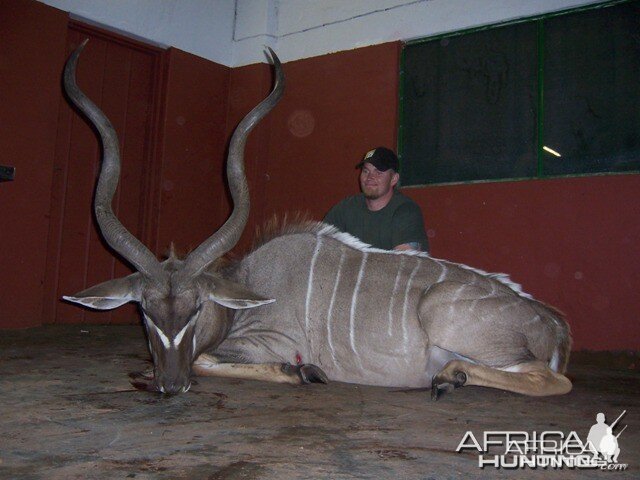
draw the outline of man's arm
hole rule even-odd
[[[423,217],[419,206],[414,203],[406,203],[398,208],[394,215],[392,222],[394,247],[394,250],[407,251],[405,250],[429,251],[428,239],[425,233]]]
[[[344,222],[342,218],[342,202],[340,202],[333,206],[325,216],[323,222],[334,226],[340,230],[344,232],[345,226]]]
[[[412,250],[415,251],[420,251],[422,250],[421,245],[419,242],[408,242],[410,243],[406,243],[398,245],[393,248],[393,250],[402,251]]]

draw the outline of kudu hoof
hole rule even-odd
[[[299,370],[299,374],[304,384],[305,383],[317,383],[328,384],[329,382],[328,378],[322,369],[312,364],[305,364],[300,366]]]
[[[444,393],[451,393],[456,388],[464,386],[467,381],[467,375],[461,371],[456,371],[451,378],[446,378],[450,376],[439,374],[434,376],[432,380],[431,399],[436,402]]]
[[[321,368],[312,364],[292,365],[287,363],[282,365],[282,371],[290,375],[295,375],[298,377],[302,384],[319,383],[328,384],[329,382],[328,377]]]

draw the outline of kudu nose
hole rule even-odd
[[[189,382],[186,383],[178,381],[170,381],[166,382],[163,382],[159,384],[158,390],[162,393],[169,395],[173,395],[181,393],[185,393],[191,388],[191,383]]]
[[[175,395],[175,394],[188,392],[191,387],[191,382],[187,379],[159,379],[158,384],[158,391],[167,395]]]

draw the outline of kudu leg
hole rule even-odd
[[[517,365],[504,370],[497,369],[460,360],[455,360],[448,363],[432,380],[432,399],[437,399],[442,391],[448,391],[464,385],[472,385],[496,388],[526,395],[537,396],[559,395],[568,393],[572,387],[571,381],[563,375],[552,371],[546,364],[540,361],[533,361]]]
[[[195,375],[255,380],[296,385],[312,383],[328,383],[328,379],[325,373],[319,367],[310,364],[298,365],[293,365],[286,363],[271,363],[253,364],[231,363],[221,363],[214,355],[202,354],[193,362],[192,371]]]

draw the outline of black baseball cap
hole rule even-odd
[[[362,161],[356,165],[356,168],[362,168],[365,163],[371,163],[374,167],[380,171],[387,171],[388,169],[392,169],[397,173],[399,163],[396,154],[390,149],[383,147],[378,147],[366,153]]]

